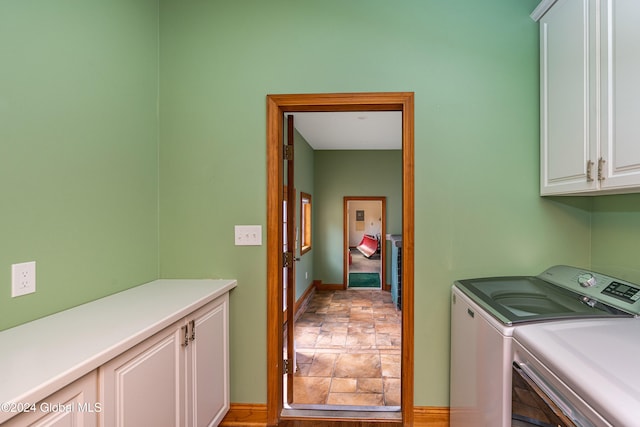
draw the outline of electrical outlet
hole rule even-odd
[[[36,261],[31,262],[12,264],[12,297],[20,296],[36,292]]]

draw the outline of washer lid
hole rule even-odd
[[[591,299],[586,300],[579,294],[536,277],[530,276],[512,276],[510,277],[496,277],[461,280],[454,282],[458,288],[491,314],[499,320],[508,325],[526,322],[559,319],[617,316],[630,318],[630,314]]]

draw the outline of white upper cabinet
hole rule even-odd
[[[601,189],[627,189],[634,192],[639,191],[640,179],[640,0],[609,0],[601,2],[601,77],[601,103],[600,154],[604,162],[602,168],[604,179],[601,183]]]
[[[590,29],[594,24],[594,11],[590,9],[589,0],[561,0],[544,15],[540,22],[541,78],[541,194],[550,194],[596,190],[596,181],[593,177],[593,166],[591,162],[597,157],[596,136],[591,126],[595,96],[595,79],[589,79],[595,68],[595,54]]]
[[[636,0],[558,0],[540,21],[541,79],[541,194],[594,194],[640,192],[640,141],[635,141],[640,135],[640,28],[636,23],[640,18],[640,3]]]

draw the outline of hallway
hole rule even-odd
[[[295,334],[297,371],[294,380],[294,403],[308,405],[387,406],[400,406],[401,314],[393,305],[389,292],[374,290],[348,290],[344,291],[319,291],[315,293],[308,307],[296,323]]]

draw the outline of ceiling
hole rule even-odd
[[[294,126],[314,150],[400,150],[402,146],[402,113],[398,111],[360,111],[358,112],[301,112],[287,113],[286,115],[294,115]]]

